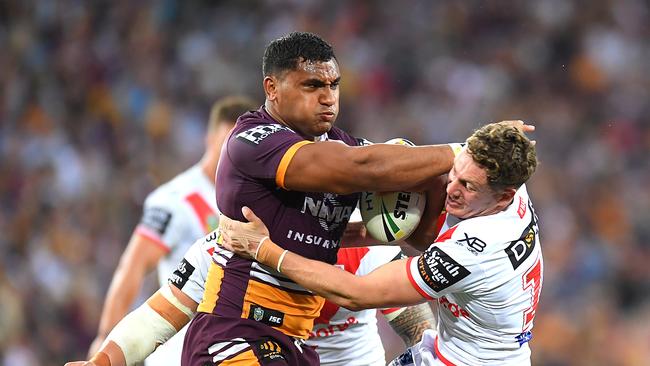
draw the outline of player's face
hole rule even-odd
[[[334,59],[326,62],[300,62],[296,70],[287,71],[277,79],[276,110],[284,123],[304,136],[317,137],[329,131],[337,118],[339,106],[339,89],[340,75],[338,65]]]
[[[486,171],[474,161],[470,154],[463,150],[455,159],[454,164],[448,175],[447,196],[445,203],[445,210],[449,213],[459,218],[467,218],[484,215],[493,214],[501,209],[499,196],[488,184]]]

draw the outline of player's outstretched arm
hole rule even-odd
[[[320,142],[306,145],[297,150],[287,168],[284,178],[284,187],[291,190],[327,192],[343,194],[364,191],[397,191],[401,190],[418,191],[438,175],[448,172],[452,165],[454,156],[452,149],[447,145],[411,146],[388,144],[379,144],[357,147],[352,147],[336,142]]]
[[[327,192],[343,194],[370,190],[375,191],[422,191],[439,175],[447,173],[453,165],[454,152],[450,145],[411,146],[391,144],[377,144],[366,146],[353,147],[331,141],[303,145],[295,153],[286,167],[281,186],[285,188],[298,191]],[[525,132],[533,131],[534,127],[525,124],[521,121],[504,121],[500,123],[512,125]]]
[[[152,270],[166,253],[164,249],[148,238],[134,232],[127,247],[122,255],[118,266],[114,273],[103,307],[97,336],[91,345],[88,354],[88,358],[96,353],[108,334],[119,321],[127,314],[140,290],[145,275]]]
[[[224,247],[241,255],[254,258],[261,263],[276,269],[296,282],[341,306],[356,311],[363,309],[412,305],[426,301],[413,287],[408,280],[406,260],[391,261],[365,276],[357,276],[326,263],[308,259],[283,249],[268,238],[268,231],[260,219],[248,208],[244,207],[241,212],[250,222],[244,223],[230,219],[222,215],[220,219],[220,227]]]
[[[88,362],[82,361],[67,363],[66,366],[130,366],[142,361],[154,351],[158,345],[163,344],[189,322],[195,313],[198,304],[175,286],[165,285],[150,297],[146,302],[129,314],[114,327],[99,350]]]

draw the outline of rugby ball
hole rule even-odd
[[[397,241],[406,239],[415,229],[419,223],[425,207],[426,199],[425,194],[418,192],[410,192],[402,191],[400,192],[379,193],[377,192],[363,192],[359,203],[362,220],[368,232],[373,238],[382,243],[391,243]],[[396,138],[386,142],[390,143],[414,146],[414,144],[406,139]]]

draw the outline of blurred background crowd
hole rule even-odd
[[[340,127],[379,143],[397,135],[421,144],[461,141],[482,123],[505,119],[523,119],[538,126],[535,133],[541,165],[529,185],[539,215],[545,262],[545,280],[532,343],[534,365],[650,365],[650,72],[650,4],[642,0],[563,1],[345,1],[341,0],[193,1],[168,0],[154,1],[24,1],[0,1],[0,366],[60,365],[66,360],[83,358],[96,331],[103,298],[116,264],[140,215],[145,194],[198,160],[202,151],[204,127],[212,101],[228,94],[248,94],[263,103],[261,57],[267,42],[293,30],[313,31],[334,45],[342,70]]]

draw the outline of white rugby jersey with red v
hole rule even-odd
[[[425,298],[438,300],[438,336],[432,339],[435,344],[423,346],[434,351],[438,362],[448,365],[459,364],[486,365],[490,364],[525,365],[530,364],[530,350],[528,342],[532,337],[533,322],[543,282],[543,262],[539,235],[538,220],[524,184],[517,192],[511,205],[505,210],[493,215],[481,216],[463,220],[447,215],[441,233],[434,243],[421,256],[409,259],[407,271],[412,285]]]
[[[157,266],[157,274],[160,285],[164,285],[169,277],[194,241],[215,229],[218,225],[218,212],[214,198],[215,192],[215,185],[214,180],[206,176],[199,165],[195,165],[159,187],[148,195],[144,203],[143,214],[140,222],[135,231],[139,235],[146,237],[168,252],[159,262]],[[181,355],[183,340],[187,327],[183,327],[180,332],[158,348],[145,361],[145,365],[179,365],[181,361]]]

